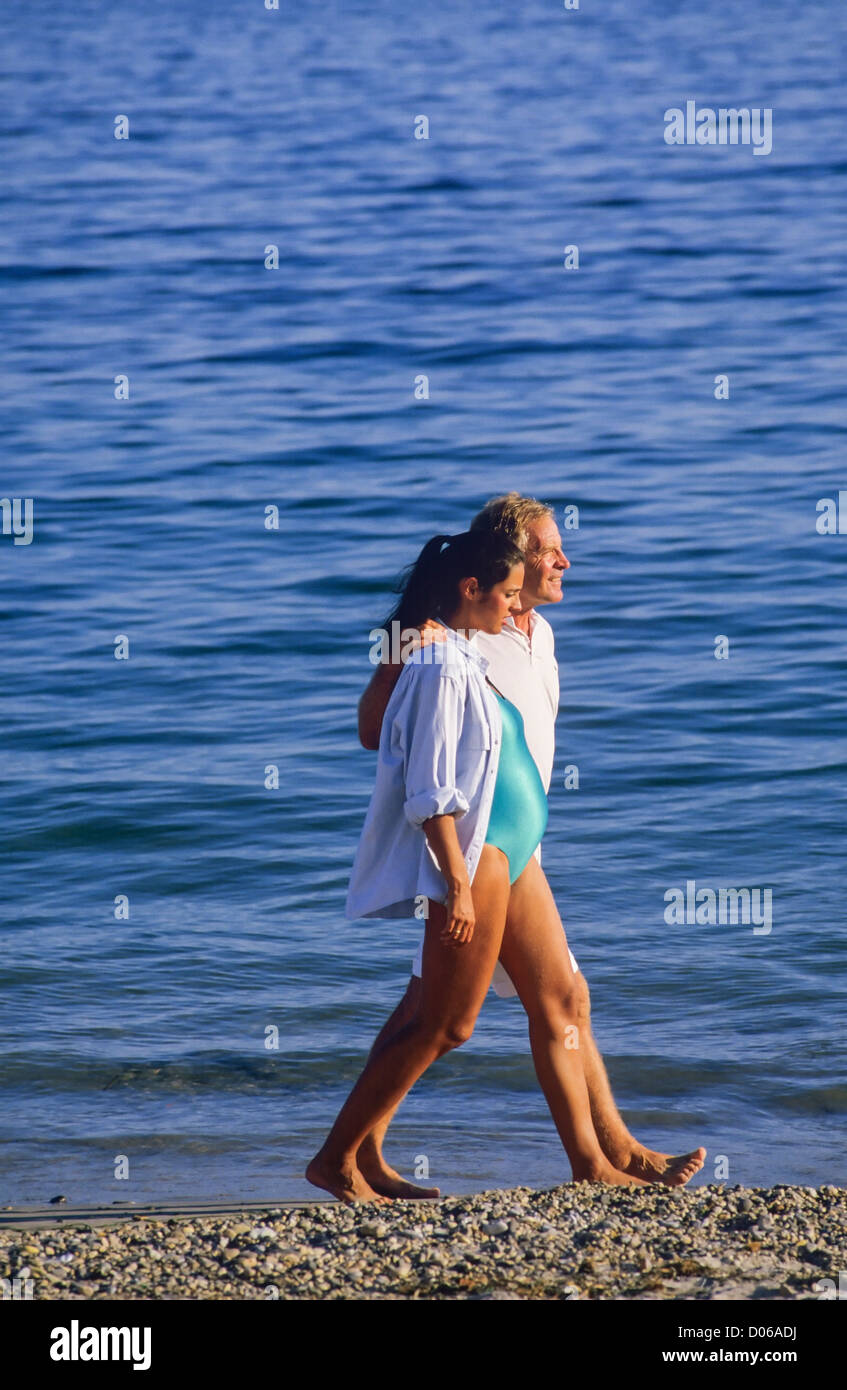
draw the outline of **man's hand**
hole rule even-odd
[[[427,619],[415,629],[422,635],[419,641],[414,640],[414,650],[425,647],[436,641],[442,642],[446,640],[447,630],[443,625],[432,619]],[[409,628],[409,632],[414,630]]]

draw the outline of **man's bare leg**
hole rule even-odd
[[[574,1181],[597,1181],[619,1186],[647,1185],[644,1180],[617,1169],[603,1154],[594,1125],[582,1059],[578,1044],[578,1009],[574,978],[562,929],[550,930],[549,916],[547,930],[537,921],[525,930],[504,934],[500,952],[502,964],[513,981],[528,1016],[530,1042],[536,1073],[569,1160]],[[533,858],[513,885],[510,894],[524,896],[522,889],[542,870]]]
[[[590,1027],[590,999],[587,983],[580,970],[575,976],[578,993],[583,1061],[591,1102],[592,1114],[601,1147],[608,1158],[624,1171],[652,1182],[677,1187],[690,1180],[703,1166],[706,1154],[705,1148],[699,1148],[689,1153],[676,1156],[649,1149],[634,1138],[624,1122],[616,1105],[603,1061]]]
[[[701,1148],[681,1156],[672,1156],[648,1149],[631,1135],[616,1106],[603,1062],[590,1028],[590,999],[587,984],[581,971],[574,973],[570,964],[564,930],[552,892],[540,865],[533,859],[512,889],[500,958],[517,989],[519,984],[505,960],[517,951],[527,957],[542,980],[548,968],[544,952],[553,951],[556,961],[560,955],[553,946],[557,937],[562,941],[567,970],[556,964],[562,975],[562,988],[574,992],[577,1006],[578,1040],[595,1130],[604,1155],[614,1167],[635,1177],[672,1186],[681,1186],[703,1167],[706,1150]],[[525,992],[532,999],[533,991],[525,963],[521,969]],[[519,988],[525,1007],[527,1002]]]

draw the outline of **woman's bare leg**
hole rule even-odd
[[[356,1161],[360,1173],[375,1192],[394,1198],[398,1197],[407,1200],[420,1200],[437,1198],[440,1194],[439,1188],[421,1186],[405,1178],[388,1163],[382,1151],[385,1135],[399,1105],[384,1114],[363,1141],[357,1152]],[[402,1028],[416,1014],[420,997],[420,978],[412,974],[403,998],[381,1029],[372,1047],[371,1055],[378,1053],[390,1038]]]
[[[442,906],[431,902],[425,935],[420,997],[417,1013],[378,1050],[373,1050],[363,1072],[341,1110],[325,1142],[306,1170],[307,1179],[345,1201],[387,1201],[370,1187],[357,1167],[356,1154],[362,1141],[380,1119],[394,1108],[433,1061],[470,1037],[494,971],[504,931],[509,892],[507,861],[501,851],[485,844],[471,885],[475,922],[472,940],[460,945],[442,942],[441,933],[447,916]]]

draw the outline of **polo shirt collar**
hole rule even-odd
[[[537,615],[534,607],[530,610],[529,633],[525,633],[523,630],[518,628],[511,614],[508,614],[504,622],[504,628],[508,628],[509,630],[520,638],[531,643],[532,636],[537,622]]]

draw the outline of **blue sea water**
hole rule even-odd
[[[820,534],[817,502],[847,488],[845,9],[837,0],[626,3],[364,3],[97,3],[8,0],[0,13],[4,195],[1,221],[3,496],[33,498],[33,543],[0,536],[4,754],[0,1201],[307,1197],[303,1174],[407,980],[417,924],[344,922],[345,888],[375,769],[356,737],[356,701],[370,675],[368,631],[383,618],[396,574],[433,532],[461,530],[488,496],[513,488],[577,512],[563,602],[545,610],[555,630],[562,691],[544,863],[592,997],[593,1026],[623,1114],[639,1138],[672,1151],[708,1146],[703,1182],[845,1184],[845,914],[847,495],[842,534]],[[443,1191],[560,1183],[570,1172],[533,1073],[521,1005],[490,995],[470,1043],[434,1065],[401,1108],[387,1152],[408,1173],[422,1154]],[[666,145],[663,112],[686,104],[772,109],[774,149]],[[771,888],[773,927],[665,923],[665,891],[686,884]]]

